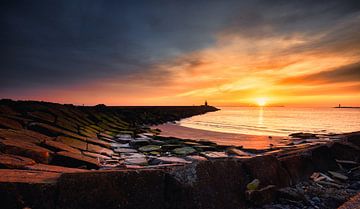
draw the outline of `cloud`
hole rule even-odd
[[[331,83],[346,82],[360,82],[360,62],[356,63],[355,63],[337,68],[335,69],[323,71],[316,73],[299,76],[294,77],[290,77],[282,80],[278,83],[283,84],[294,84],[307,85],[314,84],[314,85]]]
[[[250,97],[255,94],[270,93],[279,85],[294,84],[290,81],[313,82],[350,82],[358,79],[357,70],[327,70],[359,61],[360,55],[360,1],[306,1],[272,1],[264,0],[232,1],[117,1],[113,0],[87,1],[80,0],[51,2],[43,0],[28,2],[13,0],[2,2],[0,13],[0,22],[2,26],[0,33],[0,96],[31,97],[32,94],[50,95],[54,92],[60,92],[64,98],[71,93],[73,99],[75,93],[84,95],[105,94],[110,98],[116,97],[152,99],[156,96],[169,99],[186,97],[193,98],[206,94],[220,101],[243,95]]]

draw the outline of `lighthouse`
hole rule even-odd
[[[204,106],[208,106],[207,100],[205,100]]]

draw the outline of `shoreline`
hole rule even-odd
[[[266,149],[270,148],[270,144],[275,145],[284,145],[285,138],[287,142],[288,137],[282,136],[271,136],[271,137],[264,135],[251,135],[247,134],[227,133],[205,130],[198,129],[181,126],[177,124],[166,123],[158,125],[151,126],[152,129],[161,129],[160,136],[167,137],[174,137],[184,139],[189,139],[199,141],[204,140],[208,140],[216,143],[220,145],[235,146],[242,146],[249,149]]]

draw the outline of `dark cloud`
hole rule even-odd
[[[52,1],[44,0],[24,1],[16,0],[5,0],[0,2],[0,58],[0,93],[5,90],[17,93],[27,89],[43,88],[81,84],[103,78],[110,78],[143,74],[156,68],[159,64],[173,57],[209,46],[214,43],[216,34],[223,33],[238,34],[254,37],[295,34],[300,32],[314,34],[329,30],[334,25],[347,21],[351,15],[358,14],[360,6],[359,1],[270,1],[266,0],[248,1],[201,1],[128,1],[106,0],[93,1],[77,0]],[[360,29],[352,27],[352,30],[347,28],[338,30],[349,37],[344,39],[349,43],[358,42],[357,35]],[[333,43],[337,41],[336,34],[311,47],[321,47],[329,42]],[[201,61],[192,60],[188,61],[190,66],[202,64]],[[339,39],[337,47],[345,44]],[[165,71],[160,75],[166,80]],[[359,20],[355,19],[353,24],[358,24]],[[303,46],[302,50],[309,48],[311,46]]]

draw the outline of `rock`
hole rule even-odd
[[[57,141],[50,140],[46,140],[41,143],[42,146],[54,151],[66,151],[79,154],[81,153],[80,150],[79,150],[68,145],[64,143]]]
[[[157,151],[161,150],[161,147],[157,145],[145,145],[147,146],[143,146],[138,149],[139,151],[144,152],[148,152]]]
[[[174,154],[179,155],[187,155],[195,153],[197,151],[194,148],[190,147],[182,147],[180,148],[176,148],[173,150],[172,151]]]
[[[6,139],[7,140],[0,140],[0,149],[3,153],[10,154],[18,155],[30,158],[36,161],[37,162],[45,163],[49,163],[51,159],[52,152],[49,150],[45,148],[36,145],[32,143],[15,139],[10,140]]]
[[[304,133],[300,132],[298,133],[293,133],[289,135],[289,136],[297,138],[308,139],[314,139],[318,138],[315,134],[309,133]]]
[[[130,145],[128,143],[124,144],[115,143],[111,143],[111,147],[112,149],[123,148],[130,148]]]
[[[35,112],[28,112],[27,114],[32,117],[36,119],[38,119],[48,122],[53,123],[55,122],[55,118],[52,114],[38,111],[33,111]]]
[[[205,152],[201,152],[200,154],[205,157],[209,159],[222,158],[226,158],[229,156],[224,152],[216,152],[209,151]]]
[[[95,169],[99,168],[99,161],[96,159],[79,154],[72,153],[64,151],[60,151],[62,152],[58,152],[54,157],[52,162],[53,164],[68,167],[78,167],[85,166],[89,169]]]
[[[279,162],[280,160],[282,166],[286,169],[291,179],[291,183],[292,185],[296,184],[301,181],[308,179],[310,175],[315,171],[314,167],[310,154],[309,154],[305,152],[304,153],[300,152],[293,155],[288,156],[280,158],[279,157]]]
[[[114,154],[115,153],[111,150],[107,148],[106,148],[96,145],[88,143],[87,146],[87,151],[92,152],[94,152],[100,154],[104,154],[108,156],[110,156]]]
[[[82,136],[79,135],[73,132],[63,129],[43,123],[37,122],[33,122],[28,125],[28,127],[29,129],[34,131],[39,132],[48,136],[56,137],[59,136],[66,136],[82,140],[82,141],[86,141],[86,137]]]
[[[94,158],[102,160],[110,160],[111,158],[111,157],[104,155],[96,153],[84,151],[83,152],[82,151],[83,155]]]
[[[233,147],[229,148],[228,147],[227,152],[230,154],[234,154],[240,156],[254,156],[254,154],[249,153],[238,149]]]
[[[87,208],[96,209],[113,209],[117,208],[132,209],[153,208],[164,209],[164,203],[167,199],[164,199],[165,182],[165,176],[163,172],[155,169],[151,170],[144,169],[140,172],[135,170],[117,171],[100,171],[81,173],[67,173],[63,174],[58,181],[58,188],[56,208],[64,208],[83,209]]]
[[[126,164],[133,165],[147,165],[148,163],[147,159],[145,155],[141,153],[122,153],[121,156],[122,159],[123,157],[125,165]]]
[[[330,145],[330,150],[332,154],[336,159],[341,160],[348,160],[353,161],[360,162],[360,148],[350,143],[340,142],[336,142]]]
[[[217,148],[213,146],[203,145],[196,145],[198,146],[194,146],[194,148],[200,151],[216,151],[217,149]]]
[[[84,141],[70,137],[64,136],[58,136],[57,138],[56,136],[56,141],[58,141],[68,145],[69,146],[82,150],[87,150],[87,143]]]
[[[156,145],[161,145],[159,146],[166,144],[166,143],[160,140],[149,139],[150,143]]]
[[[7,129],[9,130],[1,129],[0,130],[0,137],[3,138],[10,140],[17,140],[24,141],[36,144],[38,144],[44,141],[45,140],[51,140],[52,138],[44,136],[45,135],[38,134],[35,132],[30,131],[26,130],[13,130]],[[35,133],[37,134],[34,134]]]
[[[246,208],[244,191],[246,186],[247,176],[243,169],[241,161],[227,158],[212,161],[208,160],[195,162],[184,166],[177,166],[172,169],[167,170],[166,183],[165,199],[168,204],[167,208],[178,209],[187,209],[194,208],[199,209],[236,208]]]
[[[0,185],[1,207],[3,209],[26,208],[26,207],[31,208],[47,209],[48,208],[56,208],[55,200],[56,198],[56,180],[60,177],[61,173],[39,171],[23,170],[0,169]]]
[[[270,185],[258,190],[250,190],[246,191],[246,199],[252,203],[252,204],[260,206],[265,204],[270,203],[275,200],[277,194],[276,191],[276,186],[272,185]]]
[[[334,177],[338,179],[343,180],[344,180],[344,181],[348,179],[348,177],[340,173],[332,171],[327,171]]]
[[[78,133],[79,131],[79,127],[74,121],[72,118],[65,117],[65,116],[61,114],[60,116],[59,114],[56,120],[56,125],[62,128],[60,129],[63,130],[67,132],[69,131],[74,133]],[[70,134],[69,136],[71,136]]]
[[[246,188],[249,190],[254,190],[258,189],[260,182],[258,179],[254,179],[254,180],[247,184]]]
[[[152,158],[151,164],[164,164],[179,163],[184,164],[191,163],[191,161],[188,161],[182,158],[176,157],[158,157],[153,159]]]
[[[316,171],[338,170],[338,167],[334,157],[332,154],[331,150],[325,145],[320,145],[308,149],[307,152],[310,153],[311,157],[311,161],[313,162],[315,172]]]
[[[93,144],[103,147],[107,148],[111,148],[111,143],[101,140],[100,140],[96,138],[86,138],[86,142],[90,143],[88,144]]]
[[[136,153],[137,151],[138,150],[127,148],[118,148],[114,150],[115,152],[120,153]]]
[[[140,147],[145,146],[150,144],[149,140],[145,139],[140,139],[136,140],[129,141],[131,142],[129,143],[131,147],[138,149]]]
[[[360,202],[360,193],[359,193],[353,197],[349,200],[340,206],[338,209],[355,209],[359,208]]]
[[[359,147],[360,147],[360,134],[359,132],[357,133],[351,134],[351,135],[347,137],[347,141]]]
[[[278,197],[281,198],[294,201],[302,201],[307,202],[307,200],[305,196],[295,188],[289,187],[287,187],[285,188],[280,189],[276,192],[278,193]]]
[[[148,154],[152,155],[159,156],[162,154],[160,152],[156,151],[152,151]]]
[[[59,166],[43,164],[34,164],[32,165],[27,165],[23,168],[30,170],[41,171],[51,172],[62,173],[67,173],[84,172],[90,172],[87,170],[74,168],[70,168]]]
[[[183,146],[179,144],[164,144],[166,145],[162,145],[161,147],[163,151],[170,151],[177,148],[181,148]]]
[[[144,157],[136,157],[131,158],[125,158],[124,164],[125,162],[125,164],[136,165],[147,165],[148,163],[147,159]]]
[[[208,160],[204,157],[197,155],[189,155],[185,157],[185,160],[190,161],[195,161],[193,162],[200,161],[206,161]]]
[[[20,169],[28,165],[34,165],[36,162],[33,160],[32,159],[20,156],[7,154],[0,154],[0,168],[1,168]]]
[[[22,125],[17,121],[6,117],[0,116],[0,127],[14,129],[22,129]]]
[[[276,157],[269,155],[265,155],[267,156],[260,156],[247,159],[244,159],[243,161],[245,169],[247,170],[251,177],[255,179],[259,179],[262,185],[274,185],[280,188],[289,186],[291,181],[289,176],[285,169],[281,166],[280,162],[278,161]]]
[[[114,140],[120,143],[128,143],[133,140],[132,136],[129,134],[120,134],[116,135],[116,139],[115,137]]]
[[[33,171],[25,170],[20,170],[4,169],[0,169],[0,183],[25,183],[29,184],[30,183],[55,183],[56,181],[60,176],[60,174],[52,172]]]

